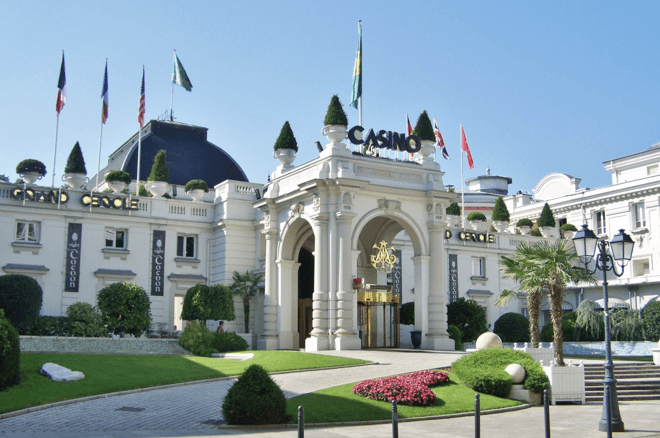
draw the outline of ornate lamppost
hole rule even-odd
[[[608,438],[612,437],[612,431],[621,432],[625,430],[619,411],[616,388],[616,380],[614,376],[614,367],[611,354],[611,336],[610,319],[608,303],[608,291],[607,272],[612,271],[618,278],[623,275],[625,267],[631,259],[634,245],[633,239],[622,230],[609,241],[599,240],[593,232],[586,225],[582,225],[582,229],[576,233],[573,239],[577,254],[591,275],[600,269],[603,273],[604,316],[605,331],[606,357],[604,366],[605,370],[603,408],[599,425],[599,431],[607,431]],[[586,267],[595,258],[595,265],[592,271]]]

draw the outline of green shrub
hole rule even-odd
[[[451,203],[449,207],[447,207],[446,212],[447,215],[453,215],[460,216],[461,214],[461,210],[459,204],[455,202]]]
[[[414,129],[413,134],[419,136],[420,140],[424,140],[435,141],[435,136],[432,124],[426,110],[424,110],[419,116]]]
[[[231,291],[228,286],[221,284],[210,286],[199,284],[189,289],[186,293],[183,303],[181,318],[188,321],[198,320],[204,323],[209,320],[224,320],[233,321],[235,317],[234,303]]]
[[[76,142],[69,155],[65,168],[64,172],[67,174],[73,173],[77,173],[86,174],[87,172],[82,152],[80,146],[78,142]]]
[[[564,223],[560,228],[560,230],[565,231],[571,231],[576,232],[577,230],[577,229],[574,225],[569,223]]]
[[[220,333],[212,333],[213,337],[212,347],[218,352],[244,351],[248,349],[248,343],[241,337],[234,333],[226,332]]]
[[[24,174],[30,172],[35,172],[43,176],[47,174],[46,167],[41,161],[33,159],[25,159],[18,164],[16,168],[16,173],[20,175],[20,174]]]
[[[494,324],[493,332],[499,336],[503,342],[529,342],[530,336],[529,319],[518,313],[505,313]]]
[[[497,221],[502,221],[509,222],[510,218],[510,214],[506,205],[504,202],[503,197],[498,197],[495,203],[493,210],[492,216],[492,220]]]
[[[210,191],[209,190],[206,182],[202,180],[198,179],[193,179],[186,184],[184,190],[187,192],[198,189],[204,190],[206,192]]]
[[[448,320],[448,324],[457,326],[463,335],[462,342],[472,342],[481,334],[488,330],[485,310],[473,300],[467,300],[463,296],[447,306]]]
[[[36,336],[71,336],[71,326],[69,318],[65,316],[38,316],[34,324],[29,333],[29,335]]]
[[[537,237],[542,237],[542,233],[541,232],[538,228],[534,228],[533,230],[532,228],[530,235]]]
[[[526,226],[531,227],[533,226],[533,222],[529,219],[528,218],[524,218],[519,220],[518,221],[516,225],[518,226],[516,227],[521,227]]]
[[[455,350],[460,351],[464,350],[463,349],[463,345],[462,340],[463,335],[459,328],[455,325],[451,324],[450,326],[449,324],[447,331],[449,335],[449,338],[454,340],[455,342]]]
[[[524,382],[525,388],[537,394],[550,387],[548,379],[539,363],[535,362],[530,354],[505,348],[491,348],[467,355],[452,364],[452,369],[465,384],[475,390],[500,397],[508,397],[512,383],[511,377],[504,371],[507,366],[514,363],[520,364],[525,369],[526,375]]]
[[[641,313],[643,322],[644,324],[645,336],[647,340],[657,342],[660,338],[660,301],[653,301],[646,304]]]
[[[286,422],[286,400],[280,388],[268,375],[264,368],[256,364],[249,366],[229,390],[222,404],[222,414],[227,423],[233,425],[253,425],[280,424]]]
[[[274,145],[274,150],[276,151],[282,149],[291,149],[297,152],[298,151],[297,142],[294,135],[292,130],[288,121],[286,121],[283,126],[279,135]]]
[[[17,331],[5,316],[4,311],[0,308],[0,391],[19,382],[20,364],[20,353],[19,336]]]
[[[209,357],[214,353],[219,352],[213,347],[214,341],[214,334],[210,331],[208,329],[205,324],[194,321],[187,323],[187,324],[179,338],[179,344],[184,348],[196,356]]]
[[[98,307],[109,332],[122,336],[128,334],[139,337],[149,329],[152,320],[150,306],[150,301],[149,297],[143,288],[135,284],[128,282],[122,282],[113,284],[99,291],[97,298]]]
[[[82,302],[76,302],[67,308],[66,313],[69,320],[70,327],[69,332],[71,336],[78,337],[108,337],[108,331],[103,325],[102,318],[98,310],[88,303]]]
[[[155,156],[151,171],[146,181],[158,181],[165,182],[169,184],[169,171],[167,166],[166,157],[166,150],[159,150]]]
[[[640,312],[635,310],[627,309],[615,309],[611,311],[611,320],[612,330],[611,332],[612,340],[617,341],[642,341],[645,339],[644,332],[644,323],[640,316]]]
[[[402,305],[400,311],[400,324],[405,325],[414,325],[415,319],[414,302],[409,302]]]
[[[146,189],[145,184],[141,184],[139,185],[138,194],[139,196],[152,197],[153,195]]]
[[[345,112],[342,107],[342,105],[337,95],[334,95],[331,99],[331,101],[328,107],[324,121],[325,125],[337,125],[348,126],[348,120]]]
[[[578,306],[577,311],[577,317],[575,325],[576,337],[576,341],[603,341],[605,337],[604,324],[604,313],[596,309],[596,305],[593,301],[587,300],[583,300]]]
[[[576,329],[575,325],[577,317],[577,313],[573,311],[563,314],[562,321],[563,342],[571,342],[576,341]],[[554,331],[552,322],[548,322],[543,328],[540,334],[540,342],[553,342]]]
[[[467,219],[469,221],[486,221],[486,217],[483,213],[479,212],[472,212],[468,214]]]
[[[32,278],[24,275],[16,274],[9,274],[0,277],[0,309],[4,309],[6,317],[21,335],[29,333],[32,327],[35,323],[42,305],[43,293],[41,288],[37,282]]]
[[[124,171],[118,170],[114,170],[109,172],[105,177],[105,181],[110,182],[122,182],[126,184],[130,184],[132,180],[130,174]]]
[[[556,223],[553,213],[548,204],[549,203],[545,203],[540,218],[538,222],[538,227],[555,227]]]

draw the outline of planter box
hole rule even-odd
[[[653,357],[653,361],[655,365],[660,365],[660,348],[654,348],[652,349],[651,349]]]
[[[513,349],[517,351],[521,351],[529,354],[533,357],[536,362],[542,362],[546,364],[550,364],[554,362],[554,357],[555,351],[553,342],[552,344],[551,342],[547,348],[543,348],[543,343],[539,343],[539,347],[537,348],[530,347],[528,343],[524,343],[524,347],[519,347],[518,343],[514,343]]]
[[[514,384],[508,397],[510,399],[521,401],[528,403],[534,406],[538,406],[541,405],[542,393],[534,393],[524,388],[524,384]]]
[[[585,381],[584,366],[581,360],[579,365],[573,365],[571,360],[568,365],[563,367],[554,366],[554,362],[549,366],[544,366],[541,364],[544,371],[548,377],[551,385],[551,402],[554,406],[558,401],[580,402],[582,404],[586,404],[585,387]]]

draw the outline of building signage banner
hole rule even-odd
[[[81,245],[81,240],[82,224],[78,223],[69,223],[67,234],[66,265],[65,284],[64,291],[69,292],[79,292],[80,265]]]
[[[127,210],[137,210],[139,201],[138,199],[134,199],[127,197],[116,196],[96,195],[85,194],[81,198],[80,202],[84,206],[100,207]]]
[[[458,299],[458,278],[457,255],[455,254],[449,254],[449,291],[450,289],[449,303],[455,303]]]
[[[468,231],[462,230],[464,231],[459,231],[456,235],[459,240],[464,242],[468,241],[480,243],[495,243],[495,235],[487,232],[474,232]],[[450,240],[454,236],[453,232],[449,230],[445,230],[445,239]]]
[[[67,192],[60,190],[36,190],[33,188],[28,188],[24,189],[20,185],[11,190],[10,197],[16,200],[24,200],[36,202],[40,202],[58,204],[56,203],[65,204],[69,201],[69,195]]]
[[[151,257],[152,261],[151,290],[151,295],[158,296],[164,296],[164,263],[165,241],[165,231],[158,230],[154,230],[153,234],[152,253]]]
[[[402,275],[401,254],[401,250],[396,250],[392,253],[396,256],[397,260],[392,270],[392,277],[393,293],[397,294],[402,298]]]

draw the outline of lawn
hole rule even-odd
[[[22,354],[20,360],[20,383],[0,392],[0,414],[26,408],[70,399],[127,390],[191,381],[240,375],[250,364],[259,364],[269,372],[322,368],[360,364],[369,362],[355,359],[284,351],[253,351],[255,357],[246,361],[234,361],[191,356],[112,355],[56,354]],[[48,362],[53,362],[75,371],[82,371],[86,378],[77,382],[57,383],[37,373],[42,365]]]
[[[291,423],[296,423],[298,406],[304,406],[305,423],[324,423],[362,421],[391,420],[391,402],[385,402],[377,401],[353,394],[351,390],[355,383],[335,387],[300,396],[287,400],[287,413],[291,415]],[[426,417],[474,411],[475,399],[475,392],[463,384],[454,373],[449,373],[450,383],[446,385],[431,388],[437,397],[435,405],[423,407],[414,407],[402,405],[398,405],[398,415],[399,419]],[[480,399],[481,410],[487,410],[522,405],[520,401],[499,398],[491,395],[481,394]]]

